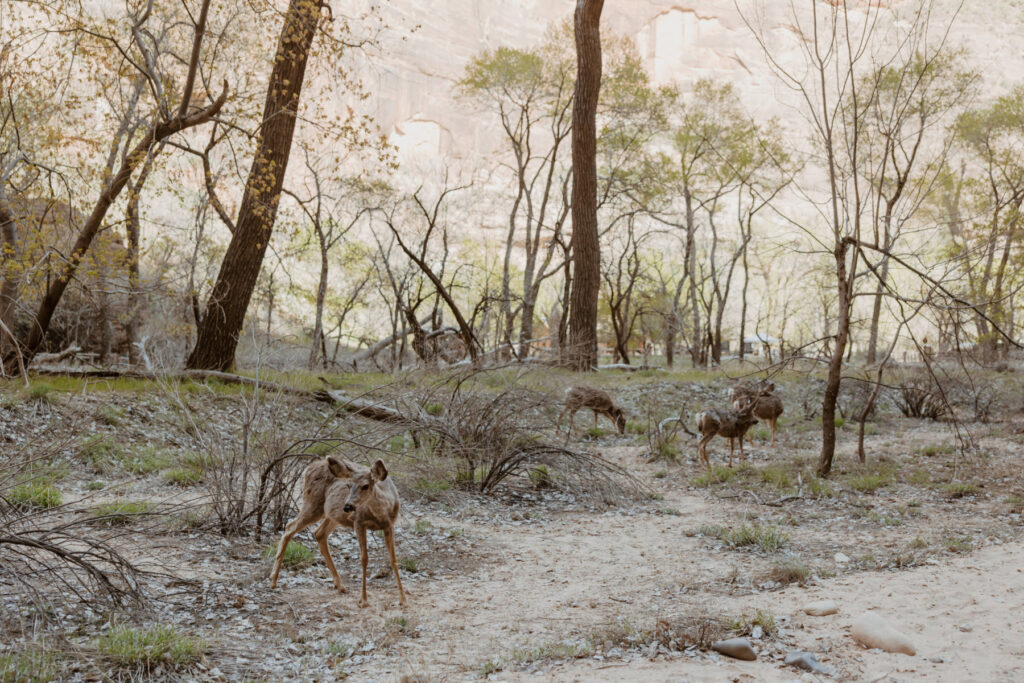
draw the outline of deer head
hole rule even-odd
[[[349,494],[343,508],[344,512],[350,513],[355,511],[359,507],[366,503],[368,499],[373,497],[375,485],[388,477],[388,471],[382,460],[377,459],[368,471],[354,475]]]

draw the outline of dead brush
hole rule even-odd
[[[708,650],[713,642],[720,640],[730,632],[730,623],[721,616],[716,616],[706,612],[699,612],[691,615],[667,616],[658,618],[654,632],[654,640],[670,651],[681,651],[693,646],[703,650]]]
[[[529,473],[542,466],[548,471],[545,486],[604,501],[641,495],[643,487],[627,470],[597,455],[548,442],[552,412],[557,404],[549,394],[524,388],[522,380],[526,370],[510,378],[502,369],[483,371],[471,370],[456,373],[410,376],[401,388],[391,384],[365,396],[362,400],[373,407],[392,433],[408,433],[412,437],[413,449],[406,453],[406,464],[413,469],[426,464],[435,477],[440,463],[448,463],[447,483],[454,487],[490,493],[517,477],[530,487]],[[368,431],[361,439],[376,448],[382,443],[370,441]],[[441,406],[428,412],[422,409],[423,405]]]

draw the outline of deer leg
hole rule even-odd
[[[285,550],[293,537],[302,530],[322,518],[322,513],[309,508],[303,508],[298,516],[287,525],[278,547],[270,580],[270,586],[272,589],[277,587],[277,582]]]
[[[729,436],[730,451],[728,465],[729,468],[732,468],[732,462],[734,447],[734,438]],[[742,442],[741,446],[742,447]]]
[[[361,598],[359,602],[359,607],[364,608],[369,605],[367,597],[366,585],[366,581],[368,558],[366,528],[360,525],[355,528],[360,548],[360,556],[362,571],[362,585]]]
[[[698,453],[699,457],[709,471],[711,469],[709,461],[707,456],[706,449],[707,443],[711,440],[705,436],[700,440],[698,447]]]
[[[597,411],[595,411],[597,410],[593,411],[594,423],[594,430],[596,430],[598,426],[598,419],[599,415]]]
[[[567,438],[573,434],[574,430],[574,420],[576,412],[575,410],[570,412],[570,422],[569,429],[567,433]]]
[[[318,544],[320,551],[331,574],[335,586],[339,593],[345,593],[346,589],[336,569],[335,565],[331,556],[327,540],[331,532],[337,527],[336,523],[329,519],[325,519],[313,534]]]
[[[385,527],[385,540],[389,556],[391,566],[395,577],[399,592],[400,600],[400,605],[404,607],[407,603],[400,577],[396,556],[394,544],[394,530],[393,526]]]
[[[776,424],[777,418],[773,418],[770,422],[771,436],[771,445],[774,449],[775,444],[776,430]]]
[[[738,439],[739,443],[740,459],[741,463],[745,463],[746,458],[745,457],[744,447],[743,442],[743,438],[741,437]]]
[[[560,431],[560,426],[563,418],[566,413],[570,409],[566,406],[559,414],[556,423],[556,433]]]

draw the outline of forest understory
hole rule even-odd
[[[89,578],[62,586],[73,568],[21,563],[31,553],[0,542],[1,680],[625,680],[1019,680],[1024,671],[1018,619],[1024,604],[1024,505],[1019,396],[1002,393],[989,422],[957,425],[973,442],[965,452],[950,422],[905,418],[886,400],[865,428],[866,463],[856,461],[856,423],[840,423],[838,454],[830,479],[815,477],[821,424],[799,401],[816,381],[796,374],[777,381],[787,406],[774,449],[762,424],[752,429],[747,461],[726,468],[727,440],[711,441],[712,472],[700,467],[693,438],[657,430],[665,418],[724,403],[730,380],[717,373],[681,372],[601,373],[591,378],[627,410],[625,435],[581,412],[572,439],[552,429],[570,373],[504,370],[480,373],[329,376],[332,385],[408,412],[420,405],[419,428],[365,419],[327,403],[220,381],[41,378],[4,385],[1,434],[8,455],[0,472],[6,533],[64,529],[72,537],[60,547],[74,549],[89,540],[113,547],[130,569],[118,607]],[[360,573],[356,537],[343,528],[329,542],[348,592],[338,595],[308,529],[292,541],[277,590],[269,589],[270,560],[284,522],[294,516],[301,486],[290,488],[308,461],[329,453],[364,465],[383,458],[402,495],[402,510],[396,528],[399,563],[410,604],[400,609],[382,538],[370,535],[369,608],[357,608]],[[445,387],[466,412],[473,397],[515,403],[525,391],[534,399],[529,411],[502,413],[493,423],[515,417],[530,442],[564,445],[566,463],[584,451],[609,463],[608,478],[599,481],[528,462],[485,492],[482,468],[472,474],[423,427],[446,418]],[[868,609],[882,615],[914,643],[916,656],[864,649],[848,635],[849,624]],[[708,648],[713,640],[745,636],[757,654],[756,662],[731,659]],[[259,480],[282,454],[296,454],[281,461],[257,530]],[[826,673],[811,674],[783,663],[794,650],[814,653]],[[804,615],[804,605],[824,598],[836,602],[838,613],[821,617]],[[312,375],[276,378],[297,388],[319,383]],[[992,388],[1008,377],[993,372]]]

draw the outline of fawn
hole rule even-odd
[[[698,446],[698,454],[707,469],[711,469],[706,450],[707,445],[716,435],[729,438],[730,451],[728,467],[732,468],[732,459],[734,448],[734,440],[739,437],[739,446],[741,461],[745,461],[745,454],[743,448],[743,437],[751,426],[758,423],[758,419],[753,414],[758,401],[766,394],[759,393],[755,396],[746,396],[739,399],[741,406],[728,411],[712,408],[699,412],[696,416],[697,425],[702,436]]]
[[[614,422],[619,434],[623,434],[626,422],[623,411],[612,400],[606,391],[583,386],[570,387],[566,392],[565,406],[559,415],[556,424],[556,431],[560,429],[562,419],[567,412],[570,416],[569,435],[573,431],[575,414],[581,409],[585,408],[592,409],[594,416],[594,425],[596,429],[599,415],[605,415]]]
[[[285,550],[294,535],[311,524],[323,520],[313,534],[338,591],[345,594],[346,589],[334,565],[327,542],[330,533],[340,525],[355,530],[359,542],[362,571],[362,591],[359,607],[367,607],[366,576],[368,560],[366,531],[383,531],[391,566],[398,586],[400,605],[406,606],[407,602],[400,578],[394,546],[394,524],[399,512],[400,504],[398,492],[383,462],[378,459],[369,470],[356,469],[351,463],[328,456],[307,466],[304,475],[303,506],[298,516],[287,525],[278,547],[270,580],[271,588],[275,588]]]
[[[755,405],[753,416],[767,421],[771,431],[771,446],[774,447],[775,443],[777,421],[784,411],[783,404],[781,398],[774,394],[775,384],[761,379],[758,383],[742,382],[734,386],[731,391],[731,400],[734,408],[739,410],[743,398],[760,396]],[[748,441],[754,443],[752,439],[747,435]]]

